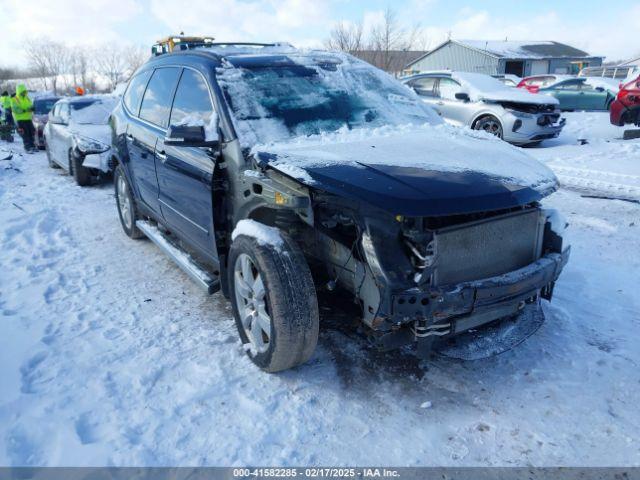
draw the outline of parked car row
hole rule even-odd
[[[376,347],[385,350],[413,344],[418,354],[426,358],[435,342],[506,319],[515,319],[528,308],[540,311],[540,300],[552,298],[554,283],[568,260],[570,248],[561,239],[566,225],[557,212],[544,209],[539,202],[558,188],[554,173],[521,150],[486,135],[447,125],[432,108],[482,130],[501,129],[503,137],[523,143],[557,135],[562,126],[555,99],[512,90],[507,97],[502,83],[494,79],[492,98],[485,92],[486,80],[472,75],[433,74],[405,80],[410,89],[378,69],[347,54],[299,50],[274,44],[209,44],[153,57],[134,74],[110,116],[110,136],[89,132],[84,118],[92,117],[92,127],[106,128],[103,116],[86,113],[111,107],[105,98],[63,99],[55,105],[44,133],[51,162],[75,172],[113,166],[117,211],[124,233],[133,239],[148,237],[209,294],[221,290],[232,305],[239,336],[251,361],[266,371],[275,372],[296,366],[310,359],[318,339],[319,321],[317,291],[351,296],[359,307],[363,329]],[[499,120],[499,125],[487,121],[488,115]]]
[[[516,88],[524,88],[530,92],[549,95],[557,99],[561,110],[565,111],[584,110],[608,110],[616,96],[619,88],[619,82],[612,79],[588,77],[577,77],[569,75],[540,75],[523,78]]]

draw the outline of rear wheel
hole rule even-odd
[[[288,369],[304,363],[311,357],[317,344],[319,325],[319,314],[315,289],[308,265],[301,251],[288,236],[282,235],[282,245],[276,246],[259,242],[250,236],[240,235],[233,242],[229,257],[228,280],[236,324],[242,341],[251,360],[262,369],[268,372],[275,372]]]
[[[60,167],[58,164],[53,161],[51,153],[47,142],[45,140],[45,150],[48,162],[49,167],[55,169],[59,169]]]
[[[122,227],[125,233],[132,239],[139,239],[145,235],[136,227],[136,222],[139,218],[134,200],[124,172],[120,165],[115,169],[114,179],[116,203]]]
[[[500,122],[496,117],[490,115],[481,118],[475,123],[474,128],[477,130],[483,130],[496,136],[501,139],[503,138],[503,130],[502,126]]]

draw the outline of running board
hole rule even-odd
[[[178,247],[161,232],[157,227],[146,221],[138,220],[135,225],[183,270],[194,282],[209,294],[213,294],[220,290],[220,285],[219,278],[210,274],[199,266],[188,253]]]

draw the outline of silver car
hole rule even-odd
[[[543,140],[558,137],[566,121],[561,119],[557,100],[547,95],[534,94],[522,89],[515,89],[488,75],[463,72],[431,72],[405,77],[402,81],[416,92],[424,101],[430,105],[446,120],[451,123],[489,132],[508,142],[519,145],[540,144]]]
[[[118,101],[118,97],[109,95],[96,95],[64,98],[55,104],[49,115],[49,120],[44,129],[45,146],[49,163],[52,168],[63,168],[73,175],[78,185],[83,186],[91,184],[93,180],[103,174],[111,172],[113,166],[110,161],[111,133],[108,123],[110,114]]]

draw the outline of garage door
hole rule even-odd
[[[549,62],[546,60],[533,60],[531,66],[531,75],[536,75],[549,73]]]

